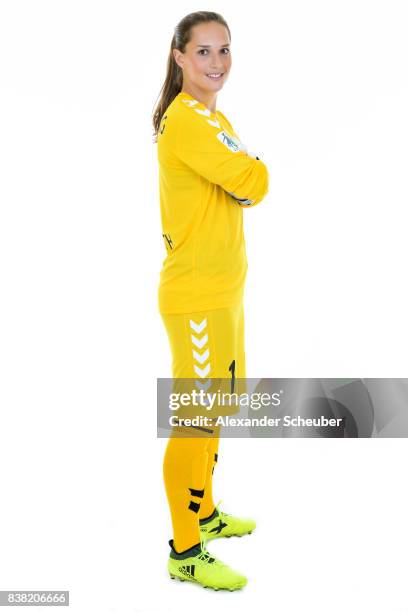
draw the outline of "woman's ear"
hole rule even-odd
[[[183,67],[183,62],[182,58],[183,54],[179,49],[172,49],[173,57],[177,65],[182,69]]]

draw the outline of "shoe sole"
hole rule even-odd
[[[235,537],[243,537],[244,535],[248,535],[252,534],[252,531],[251,531],[240,534],[234,534],[223,536],[217,536],[220,537],[224,537],[228,538]],[[213,538],[211,539],[215,539],[217,538]]]
[[[205,541],[209,541],[211,540],[224,538],[239,537],[243,537],[243,536],[252,534],[252,531],[251,531],[240,534],[223,535],[215,536],[214,536],[207,538],[204,535],[203,538],[205,538]]]
[[[194,581],[174,575],[170,573],[169,575],[172,580],[176,579],[182,582],[189,582],[197,584],[202,587],[205,588],[209,588],[215,591],[222,590],[227,590],[231,592],[238,590],[242,588],[246,585],[246,583],[233,587],[213,587],[209,585],[204,585],[202,584],[198,581]]]

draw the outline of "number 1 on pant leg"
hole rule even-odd
[[[234,393],[235,374],[235,360],[233,360],[230,365],[229,368],[230,373],[231,371],[231,393]]]

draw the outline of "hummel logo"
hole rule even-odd
[[[196,580],[194,576],[195,572],[195,565],[187,566],[182,566],[178,568],[180,572],[187,576],[192,578],[195,580]]]
[[[211,529],[209,533],[214,533],[212,532],[219,533],[220,533],[225,526],[226,528],[227,524],[225,522],[224,524],[220,518],[218,526]]]

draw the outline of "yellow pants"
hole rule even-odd
[[[172,356],[172,375],[174,379],[190,378],[204,385],[213,378],[231,379],[246,378],[244,342],[244,317],[243,304],[240,303],[232,307],[184,314],[161,314],[168,335]],[[171,434],[165,453],[163,469],[165,486],[172,520],[174,547],[180,553],[200,542],[199,521],[211,515],[215,508],[212,493],[212,475],[218,458],[219,430],[216,429],[206,437],[179,438]]]

